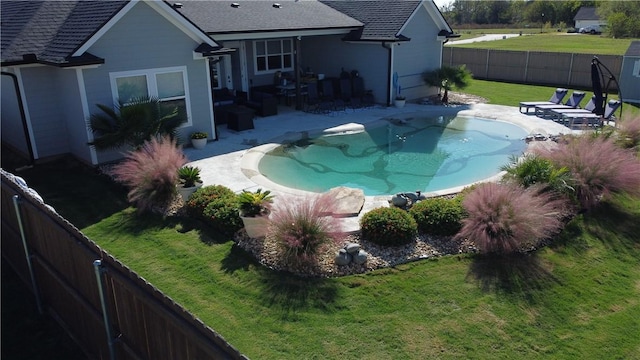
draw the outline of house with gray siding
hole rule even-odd
[[[34,160],[65,154],[71,154],[87,163],[96,164],[122,158],[122,151],[99,152],[86,144],[94,139],[86,123],[91,114],[99,111],[95,104],[114,105],[133,96],[153,96],[185,107],[189,120],[181,129],[181,137],[196,129],[215,135],[208,59],[221,47],[196,26],[174,10],[167,2],[158,1],[2,1],[2,54],[2,141]]]
[[[640,104],[640,41],[633,41],[623,56],[621,72],[620,73],[620,93],[622,101],[636,103]]]
[[[441,67],[442,46],[453,33],[433,1],[351,0],[332,1],[298,0],[265,1],[186,0],[177,2],[131,0],[127,1],[10,1],[2,1],[2,141],[30,157],[34,160],[69,153],[88,163],[97,164],[121,158],[123,151],[99,152],[86,144],[94,139],[86,124],[91,114],[98,111],[96,104],[116,104],[132,96],[125,89],[135,87],[134,95],[147,95],[178,103],[185,107],[189,121],[180,129],[182,141],[193,131],[207,131],[215,141],[216,90],[221,89],[251,93],[252,88],[274,84],[274,74],[290,74],[296,81],[310,72],[332,78],[347,74],[360,76],[378,104],[389,105],[400,90],[409,99],[419,99],[434,93],[422,80],[422,73]],[[296,91],[298,106],[302,100],[301,92]]]
[[[433,1],[337,0],[304,1],[288,0],[275,2],[267,1],[252,1],[186,0],[178,10],[226,48],[237,49],[233,54],[221,57],[212,70],[220,80],[215,82],[213,86],[249,92],[252,87],[272,84],[275,72],[287,73],[292,77],[309,72],[327,77],[339,77],[343,72],[356,73],[362,78],[378,103],[390,105],[399,87],[408,99],[417,99],[433,94],[434,90],[425,85],[421,76],[423,72],[439,68],[441,64],[443,43],[453,34],[451,29]]]

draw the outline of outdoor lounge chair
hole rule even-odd
[[[580,91],[574,91],[566,102],[565,104],[551,104],[535,105],[535,115],[539,117],[546,117],[548,114],[548,110],[552,109],[559,110],[575,109],[579,107],[579,105],[585,96],[585,93]]]
[[[556,105],[560,104],[566,95],[569,89],[561,88],[557,88],[554,93],[548,101],[536,101],[520,102],[519,110],[522,114],[522,107],[526,108],[526,113],[528,113],[530,108],[535,108],[536,105],[550,104],[554,104]]]
[[[552,108],[546,110],[546,116],[553,120],[560,123],[563,119],[563,114],[576,113],[582,114],[589,113],[593,113],[595,109],[595,96],[592,97],[583,109],[577,108]]]
[[[620,107],[621,103],[619,100],[609,100],[606,106],[604,114],[601,116],[587,111],[583,113],[577,112],[568,112],[562,114],[562,122],[569,122],[569,128],[573,128],[574,126],[579,125],[590,127],[597,127],[602,126],[604,121],[610,121],[614,116],[615,111]]]

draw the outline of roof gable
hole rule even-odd
[[[1,1],[2,62],[34,62],[33,60],[40,62],[56,64],[65,62],[67,57],[126,4],[125,1]]]
[[[1,1],[2,65],[38,63],[61,66],[72,66],[101,63],[105,61],[86,52],[93,44],[134,6],[139,3],[147,4],[196,41],[208,45],[213,49],[218,48],[217,44],[200,29],[173,9],[165,1],[142,1],[136,0],[104,1],[63,0],[65,1]]]
[[[581,7],[578,11],[574,17],[574,21],[577,20],[598,20],[601,18],[597,15],[595,7]]]
[[[362,23],[316,0],[252,0],[248,1],[236,0],[180,0],[182,7],[177,10],[200,27],[206,32],[212,35],[300,30],[339,29],[345,29],[363,26]]]
[[[345,0],[323,0],[322,2],[341,12],[362,22],[364,26],[358,40],[376,40],[380,41],[387,40],[391,41],[398,40],[400,31],[422,1],[399,1],[359,0],[351,1]]]

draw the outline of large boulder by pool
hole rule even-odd
[[[346,187],[336,187],[329,190],[328,192],[336,201],[336,208],[334,212],[334,216],[341,217],[346,217],[357,216],[363,208],[365,200],[365,196],[362,189],[358,189]]]

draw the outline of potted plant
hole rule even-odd
[[[203,185],[202,181],[200,177],[200,168],[193,166],[184,166],[178,169],[178,173],[179,183],[177,187],[179,193],[184,201],[186,202],[193,192],[194,192]]]
[[[399,85],[398,88],[396,96],[394,100],[394,104],[397,108],[401,108],[405,106],[406,101],[406,97],[405,96],[401,94],[401,88]]]
[[[204,132],[196,131],[198,132],[193,132],[190,136],[191,142],[193,147],[197,149],[203,149],[206,145],[208,137],[208,133]]]
[[[243,192],[238,195],[239,213],[244,225],[246,231],[249,237],[254,238],[260,238],[265,236],[268,230],[270,209],[273,199],[270,191],[268,190],[263,191],[259,188],[254,192],[244,190]]]

